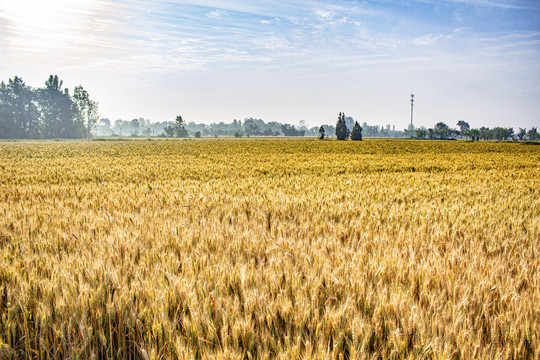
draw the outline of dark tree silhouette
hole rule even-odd
[[[325,130],[323,126],[322,125],[319,129],[319,138],[320,140],[324,140],[325,138]]]
[[[81,86],[77,87],[72,98],[68,89],[62,89],[63,81],[56,75],[50,75],[43,88],[34,89],[26,85],[22,79],[16,76],[7,83],[0,83],[0,138],[18,138],[22,139],[33,138],[82,138],[89,136],[91,128],[98,119],[97,104],[88,98],[88,94]]]
[[[349,131],[346,125],[345,116],[345,114],[340,112],[337,123],[336,124],[336,132],[337,140],[346,140],[349,136]]]
[[[353,128],[351,132],[351,140],[356,141],[362,141],[362,128],[357,121],[356,121]]]

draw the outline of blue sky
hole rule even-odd
[[[341,110],[361,122],[405,128],[410,120],[409,92],[415,91],[415,125],[430,127],[440,120],[453,127],[461,119],[475,126],[506,126],[523,127],[540,126],[540,2],[519,0],[321,1],[314,0],[282,1],[277,0],[243,1],[234,0],[168,1],[48,0],[0,0],[0,79],[5,80],[19,74],[30,86],[41,86],[50,73],[58,74],[70,89],[81,83],[100,104],[100,114],[113,120],[143,117],[155,121],[173,120],[180,113],[186,120],[206,123],[256,117],[269,121],[296,123],[303,118],[311,126],[334,122]]]

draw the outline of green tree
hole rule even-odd
[[[529,140],[533,141],[537,140],[538,136],[538,132],[537,127],[532,127],[527,133]]]
[[[441,122],[440,122],[435,125],[434,130],[437,138],[442,139],[448,139],[450,131],[450,129],[445,123]]]
[[[77,107],[78,112],[77,117],[77,122],[83,125],[86,129],[86,137],[88,140],[91,136],[91,132],[93,128],[95,128],[97,122],[99,118],[98,109],[98,103],[90,99],[88,92],[81,85],[75,86],[73,98]]]
[[[515,140],[515,136],[514,129],[515,128],[511,127],[507,129],[508,134],[508,138],[511,140]]]
[[[428,134],[426,129],[419,128],[414,130],[415,132],[415,137],[418,139],[426,139],[426,138]]]
[[[15,76],[14,79],[9,79],[7,86],[4,82],[0,82],[0,138],[37,138],[41,137],[41,128],[39,112],[37,105],[37,97],[35,91],[31,88],[27,86],[21,78]]]
[[[140,122],[139,119],[135,118],[136,119],[132,119],[130,123],[131,125],[132,131],[131,136],[135,136],[135,137],[139,135],[140,126]]]
[[[362,141],[362,128],[357,121],[354,124],[350,137],[351,137],[351,140],[356,141]]]
[[[345,114],[340,112],[337,123],[336,124],[336,132],[337,140],[342,140],[340,141],[346,140],[349,136],[349,131],[346,125],[345,116]]]
[[[45,83],[45,88],[39,90],[38,97],[39,107],[41,111],[41,116],[43,123],[43,138],[84,138],[86,133],[84,124],[77,121],[78,109],[76,104],[71,97],[67,88],[62,90],[62,82],[57,75],[50,75],[48,79]]]
[[[324,140],[325,138],[325,130],[323,126],[321,125],[319,129],[319,138],[320,140]]]
[[[274,133],[271,128],[268,128],[264,130],[263,135],[266,136],[279,136],[279,132],[277,131]]]
[[[500,127],[494,127],[492,131],[493,137],[497,140],[508,140],[510,134],[509,133],[508,129]]]
[[[479,137],[484,140],[487,140],[489,134],[488,131],[489,129],[485,127],[481,127],[479,130]]]
[[[294,125],[284,124],[282,124],[281,127],[282,133],[283,131],[284,136],[304,136],[305,134],[305,130],[297,130]]]
[[[175,120],[174,128],[175,132],[175,136],[179,138],[187,138],[188,136],[187,130],[185,129],[184,125],[185,123],[182,117],[183,116],[177,116]]]
[[[245,118],[243,123],[244,133],[248,136],[260,136],[265,134],[260,130],[265,127],[265,125],[264,121],[260,119],[249,118]]]
[[[469,131],[466,131],[470,129],[470,125],[466,122],[462,120],[459,120],[457,124],[457,125],[460,129],[460,135],[463,136],[467,136],[468,132]]]
[[[165,136],[168,137],[175,137],[176,132],[174,127],[172,126],[166,126],[164,129]]]
[[[197,138],[201,138],[201,133],[202,132],[198,131],[196,133],[195,131],[194,137]]]
[[[526,128],[519,128],[519,132],[517,134],[518,139],[521,141],[527,136],[527,132]]]

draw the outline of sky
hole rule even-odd
[[[371,125],[395,125],[397,129],[406,128],[410,122],[410,93],[415,92],[414,125],[429,127],[440,121],[454,128],[459,120],[467,121],[472,127],[490,126],[527,127],[540,126],[540,0],[378,0],[374,1],[264,0],[153,0],[0,0],[0,80],[6,81],[17,74],[31,87],[41,87],[50,74],[58,74],[70,90],[80,83],[99,104],[100,115],[112,120],[145,117],[153,122],[173,120],[180,114],[187,121],[210,123],[250,117],[295,124],[304,119],[309,126],[335,123],[340,112]]]

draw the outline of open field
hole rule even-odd
[[[306,140],[201,140],[193,141],[54,142],[0,143],[0,358],[139,359],[209,358],[236,359],[416,358],[455,359],[540,358],[540,146],[503,143],[384,141],[345,142]]]

